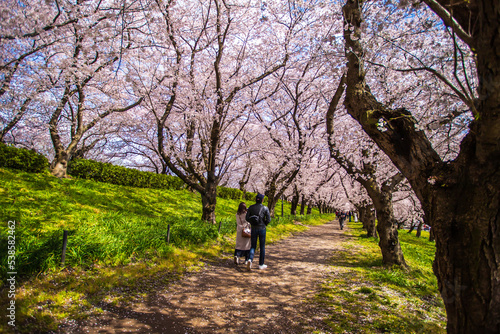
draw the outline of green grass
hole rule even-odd
[[[343,251],[337,252],[331,260],[336,273],[325,282],[320,293],[315,296],[315,301],[319,304],[326,314],[324,322],[333,333],[446,333],[446,317],[444,307],[437,288],[437,281],[432,271],[432,265],[435,249],[434,243],[428,241],[428,233],[422,233],[422,237],[418,238],[403,231],[399,235],[401,245],[409,270],[396,267],[389,268],[382,266],[382,258],[376,238],[367,238],[360,223],[349,223],[350,229],[345,232],[353,238],[343,244]]]
[[[208,260],[216,260],[233,254],[236,228],[235,215],[239,200],[218,199],[216,212],[217,222],[221,222],[221,227],[201,221],[201,199],[199,194],[183,190],[166,190],[126,187],[80,179],[58,179],[48,174],[35,174],[0,168],[0,215],[2,223],[0,230],[0,245],[7,245],[7,222],[15,220],[17,288],[16,293],[16,318],[17,330],[24,333],[55,331],[67,319],[82,319],[101,312],[100,303],[124,304],[158,289],[187,271],[197,270]],[[291,217],[287,216],[273,219],[268,228],[267,242],[272,243],[306,229],[306,225],[294,224],[297,220],[309,224],[321,224],[331,219],[332,215],[313,215]],[[7,249],[0,249],[0,290],[5,283],[7,269]],[[61,265],[63,229],[69,231],[65,266]],[[0,305],[8,305],[7,292],[0,295]],[[0,323],[0,332],[8,331],[7,322]],[[166,241],[168,225],[170,225],[170,244]],[[285,214],[290,212],[290,204],[285,202]],[[281,201],[276,208],[276,213],[281,213]]]
[[[58,179],[46,174],[33,174],[0,168],[0,216],[3,223],[0,229],[0,244],[6,244],[7,221],[16,219],[16,267],[18,274],[16,296],[16,321],[18,332],[25,333],[57,331],[66,319],[83,319],[102,312],[101,304],[126,305],[129,301],[143,298],[189,271],[199,270],[208,261],[216,261],[222,258],[230,259],[234,249],[236,200],[218,199],[216,213],[218,222],[222,222],[220,235],[217,225],[200,222],[201,200],[198,194],[184,190],[178,191],[126,187],[78,179]],[[349,240],[343,243],[343,250],[335,253],[331,261],[336,273],[328,279],[313,300],[324,312],[325,323],[331,333],[445,333],[445,311],[437,290],[437,283],[431,268],[434,255],[434,243],[428,242],[428,233],[423,232],[421,239],[402,231],[399,236],[409,270],[383,267],[381,255],[376,239],[366,237],[360,223],[349,223]],[[267,231],[267,242],[272,243],[306,229],[306,225],[321,224],[332,219],[332,215],[312,215],[274,218]],[[60,264],[63,230],[69,230],[65,267]],[[1,274],[6,274],[6,250],[2,249],[0,255]],[[7,293],[1,293],[0,305],[7,305]],[[170,243],[166,243],[167,227],[170,223],[171,229]],[[7,322],[0,323],[0,332],[8,332]],[[290,203],[285,203],[285,214],[290,212]],[[276,213],[281,213],[281,201],[276,208]]]
[[[79,266],[90,266],[96,263],[111,265],[124,265],[139,259],[148,260],[155,256],[164,257],[172,252],[172,246],[185,247],[191,244],[202,244],[210,240],[216,240],[219,234],[219,226],[201,222],[201,198],[199,194],[183,190],[166,190],[126,187],[80,179],[59,179],[47,174],[35,174],[0,168],[0,218],[3,223],[0,229],[0,241],[6,241],[7,221],[16,220],[16,267],[20,276],[29,276],[52,269],[57,269],[61,261],[63,229],[69,231],[66,259],[65,264],[72,267]],[[221,222],[221,234],[226,235],[235,232],[235,214],[239,201],[219,198],[216,211],[217,222]],[[0,278],[5,278],[7,251],[1,251],[0,256]],[[290,204],[285,202],[285,212],[289,212]],[[166,242],[170,224],[170,244]]]

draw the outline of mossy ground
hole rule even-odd
[[[409,270],[396,267],[389,268],[382,266],[382,259],[376,238],[367,238],[360,223],[349,223],[349,228],[345,233],[351,237],[343,245],[343,251],[335,253],[330,262],[335,268],[336,274],[332,276],[324,283],[320,293],[315,296],[314,302],[319,304],[324,313],[325,322],[332,333],[446,333],[446,314],[437,287],[437,281],[432,271],[432,265],[435,249],[434,243],[428,241],[428,232],[423,232],[420,238],[401,229],[399,235],[400,241]]]

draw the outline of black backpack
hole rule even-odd
[[[246,220],[252,224],[253,225],[255,226],[260,224],[261,220],[261,219],[260,215],[264,207],[265,206],[261,206],[259,213],[256,215],[252,215]]]

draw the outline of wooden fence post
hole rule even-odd
[[[65,230],[63,232],[63,240],[62,253],[62,257],[61,262],[64,267],[65,261],[65,257],[66,253],[67,243],[68,232],[69,231]]]
[[[171,242],[170,241],[170,224],[168,224],[167,233],[167,243]]]

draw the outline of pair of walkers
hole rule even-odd
[[[258,241],[260,247],[259,260],[259,269],[264,269],[268,267],[265,264],[265,251],[266,227],[269,223],[271,219],[269,209],[261,203],[265,196],[259,193],[256,197],[256,203],[247,209],[244,202],[240,203],[236,216],[237,226],[237,231],[236,244],[234,256],[234,260],[235,264],[239,264],[239,258],[244,256],[247,270],[251,270],[257,244]],[[251,238],[243,237],[242,232],[248,226],[251,230]]]

